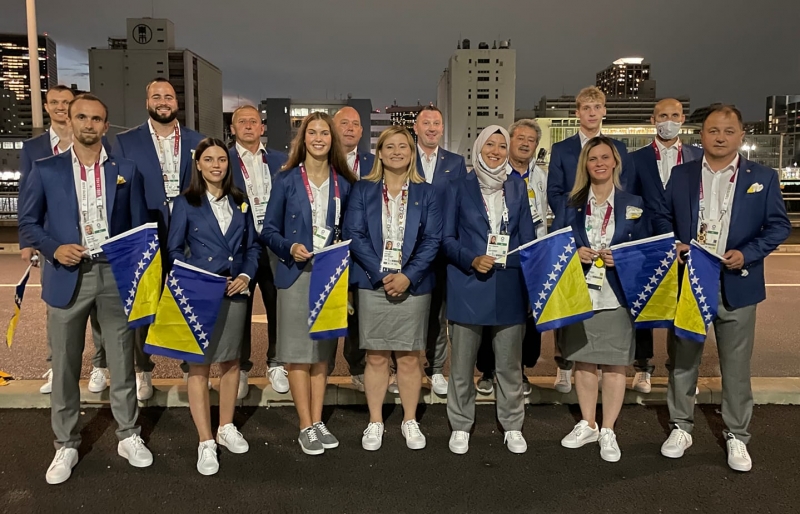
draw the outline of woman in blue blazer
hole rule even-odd
[[[223,142],[217,139],[207,138],[199,143],[194,154],[195,165],[189,187],[174,202],[168,239],[168,253],[171,261],[181,261],[209,272],[229,277],[226,292],[203,364],[193,364],[189,366],[188,389],[190,408],[200,439],[197,468],[202,475],[210,475],[218,472],[217,448],[211,431],[209,393],[207,386],[211,363],[219,362],[221,375],[219,394],[220,425],[217,434],[217,442],[234,453],[246,453],[249,445],[233,424],[233,417],[239,382],[239,356],[242,340],[247,329],[247,297],[249,281],[255,276],[260,250],[254,225],[245,194],[234,186],[228,152]]]
[[[635,343],[633,324],[619,278],[615,269],[610,246],[649,237],[649,230],[642,199],[620,190],[620,179],[622,160],[612,141],[603,135],[589,140],[581,151],[574,187],[570,195],[562,226],[571,226],[586,275],[595,315],[587,320],[565,327],[559,336],[563,342],[564,358],[575,362],[574,373],[576,389],[583,418],[561,442],[565,448],[578,448],[590,442],[600,441],[600,457],[609,462],[617,462],[621,456],[614,431],[614,426],[623,402],[626,384],[626,369],[634,360]],[[603,418],[601,428],[595,423],[598,392],[597,367],[603,370],[602,380]]]
[[[509,136],[504,128],[493,124],[482,131],[474,144],[473,153],[474,170],[450,189],[443,231],[443,247],[449,262],[447,272],[447,318],[450,322],[451,354],[451,372],[448,390],[448,418],[453,429],[449,445],[451,452],[462,454],[468,451],[469,433],[474,423],[474,405],[475,399],[474,368],[483,332],[490,331],[496,360],[498,418],[505,431],[505,442],[513,453],[523,453],[528,448],[521,432],[524,416],[524,402],[521,372],[522,345],[528,309],[528,301],[518,253],[501,258],[507,252],[536,238],[524,180],[508,177],[507,168]]]
[[[289,158],[273,187],[260,238],[278,257],[275,284],[278,290],[277,323],[277,360],[287,363],[289,384],[299,419],[300,433],[298,440],[304,453],[317,456],[327,449],[336,448],[339,443],[322,421],[322,409],[327,377],[328,361],[335,357],[338,339],[314,340],[309,338],[308,315],[310,279],[314,252],[341,239],[341,227],[354,175],[350,171],[331,118],[327,114],[315,112],[305,118],[292,144]]]
[[[391,126],[382,133],[377,143],[375,164],[371,172],[353,186],[345,219],[344,238],[351,239],[350,248],[354,263],[351,269],[358,291],[360,347],[366,351],[365,390],[371,418],[362,438],[362,448],[374,451],[381,447],[384,430],[382,410],[390,374],[389,361],[394,351],[397,362],[397,379],[404,415],[401,430],[409,449],[423,449],[427,443],[415,418],[422,382],[420,355],[425,348],[432,289],[435,285],[432,264],[440,248],[442,221],[434,187],[426,182],[416,169],[415,146],[412,136],[403,126]]]

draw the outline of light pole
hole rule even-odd
[[[27,29],[29,53],[29,69],[32,124],[32,135],[35,136],[43,133],[43,113],[39,62],[38,39],[36,16],[35,0],[26,0],[27,22]]]
[[[746,152],[747,152],[747,157],[749,161],[750,158],[750,152],[756,150],[756,145],[754,144],[750,144],[746,143],[740,148]]]

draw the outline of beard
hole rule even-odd
[[[73,136],[78,142],[85,146],[91,146],[98,143],[101,139],[101,135],[98,133],[93,133],[95,134],[80,132],[76,132]]]
[[[158,114],[157,110],[152,108],[148,108],[148,113],[151,118],[155,121],[162,124],[166,124],[170,123],[175,120],[178,114],[177,110],[171,111],[169,115],[165,116]]]

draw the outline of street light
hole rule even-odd
[[[746,143],[740,148],[744,151],[747,152],[747,157],[749,161],[750,158],[750,152],[756,150],[756,145],[754,144],[750,144]]]

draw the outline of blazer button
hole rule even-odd
[[[294,229],[293,234],[296,234],[298,232],[295,230]]]
[[[169,202],[165,201],[163,203],[164,206],[168,205],[168,203]]]
[[[209,262],[213,260],[213,257],[208,257],[208,260]]]
[[[229,255],[228,260],[232,262],[234,260],[232,256],[230,256]]]
[[[296,217],[297,216],[293,214],[292,217],[292,219],[295,219]]]

